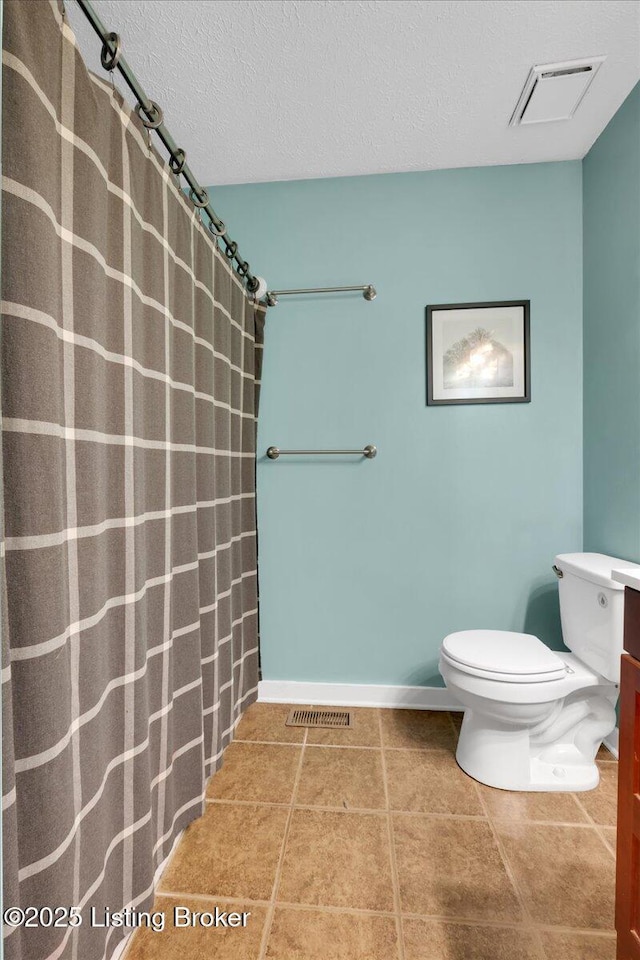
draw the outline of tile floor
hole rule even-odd
[[[615,960],[615,938],[613,930],[616,784],[617,764],[604,748],[599,755],[601,783],[596,791],[579,794],[512,794],[481,786],[462,773],[453,759],[460,717],[448,713],[356,709],[353,730],[308,730],[283,726],[289,707],[254,703],[242,720],[221,769],[209,783],[206,814],[187,829],[161,880],[155,908],[168,912],[178,903],[196,911],[251,911],[245,928],[139,930],[125,960],[499,960]]]

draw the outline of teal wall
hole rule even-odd
[[[638,84],[583,160],[584,242],[584,548],[639,562],[640,558],[640,88]]]
[[[268,312],[258,454],[271,444],[287,447],[352,447],[375,442],[380,452],[374,461],[301,459],[258,462],[262,660],[265,679],[438,685],[438,646],[448,631],[487,627],[532,631],[555,648],[561,643],[556,584],[550,569],[555,553],[582,548],[582,238],[580,161],[211,188],[212,202],[254,267],[274,289],[373,282],[379,298],[368,304],[359,295],[289,298]],[[426,303],[531,299],[532,403],[426,408],[424,311]]]

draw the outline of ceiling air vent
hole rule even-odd
[[[578,107],[605,57],[601,57],[534,66],[530,72],[510,122],[511,126],[570,119]]]

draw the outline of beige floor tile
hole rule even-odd
[[[421,748],[438,750],[453,753],[455,749],[456,737],[448,711],[431,711],[386,709],[381,711],[383,744],[385,747],[402,748]]]
[[[387,818],[379,814],[344,813],[296,809],[292,818],[277,897],[278,901],[316,905],[367,909],[384,911],[393,910],[393,900]]]
[[[392,810],[414,812],[482,816],[483,812],[473,780],[463,773],[452,756],[436,751],[387,749],[385,755],[390,806]]]
[[[607,826],[615,826],[617,821],[617,787],[618,763],[598,763],[600,774],[600,782],[596,790],[581,792],[578,796],[578,800],[584,807],[589,815],[596,823]]]
[[[453,756],[462,715],[442,712],[356,709],[353,730],[309,730],[295,803],[306,807],[336,806],[342,811],[295,808],[285,851],[273,923],[264,960],[399,960],[395,918],[346,912],[350,909],[394,912],[387,816],[382,813],[353,813],[350,809],[384,810],[385,796],[380,750],[382,733],[401,899],[403,912],[422,915],[403,918],[405,960],[516,960],[540,960],[541,942],[548,960],[615,960],[615,938],[604,935],[613,929],[614,864],[617,762],[601,748],[598,758],[602,781],[597,790],[579,794],[511,793],[477,785],[457,768]],[[162,934],[139,930],[126,956],[133,960],[258,960],[267,907],[250,901],[271,899],[289,810],[268,803],[290,804],[306,729],[285,727],[289,704],[254,704],[243,717],[222,768],[209,783],[207,813],[189,827],[158,886],[181,895],[179,900],[159,895],[154,909],[166,911],[167,928]],[[169,921],[176,902],[197,911],[218,908],[252,912],[246,928],[172,928]],[[535,923],[564,929],[533,932],[522,926],[522,911],[508,870],[512,871]],[[506,868],[485,813],[492,818],[509,862]],[[225,898],[236,898],[242,903],[225,906]],[[503,924],[484,926],[484,919]]]
[[[393,918],[331,912],[303,911],[277,907],[275,914],[265,960],[396,960],[398,953],[396,923]]]
[[[508,820],[545,821],[554,821],[564,823],[589,823],[588,819],[572,794],[557,792],[546,793],[542,792],[519,792],[505,791],[478,784],[481,797],[487,808],[489,815],[494,818]]]
[[[235,740],[260,741],[288,743],[301,743],[304,738],[305,728],[299,727],[286,727],[285,722],[293,705],[285,704],[254,703],[244,714],[236,730]]]
[[[352,728],[343,729],[315,728],[309,728],[307,743],[320,745],[359,746],[380,747],[380,729],[377,709],[357,708],[352,710],[354,724]]]
[[[381,751],[377,750],[356,748],[345,750],[328,747],[306,747],[304,756],[301,775],[296,796],[296,804],[341,807],[345,809],[353,808],[382,810],[386,808]]]
[[[294,783],[301,752],[299,746],[242,742],[233,742],[225,750],[223,767],[211,778],[207,790],[207,799],[218,799],[281,803],[291,803]]]
[[[403,918],[403,926],[405,950],[405,960],[516,960],[539,960],[540,955],[537,949],[533,935],[525,932],[521,928],[505,927],[487,927],[425,919]]]
[[[566,933],[545,933],[541,934],[546,957],[550,960],[616,960],[616,938],[593,935]]]
[[[258,900],[265,900],[271,897],[277,864],[281,849],[288,812],[287,808],[212,803],[208,805],[204,815],[188,826],[178,847],[160,881],[160,892],[164,891]]]
[[[595,829],[572,826],[562,826],[496,821],[496,827],[532,918],[535,922],[548,925],[608,930],[613,928],[615,865]]]
[[[243,905],[217,903],[219,910],[240,913],[244,911],[249,913],[244,927],[174,927],[173,922],[173,911],[177,904],[197,913],[214,912],[216,903],[209,901],[184,899],[180,900],[158,897],[153,910],[164,912],[166,919],[165,929],[157,933],[145,928],[139,928],[126,955],[127,960],[209,960],[214,957],[218,960],[258,960],[261,938],[267,911],[265,907],[248,903]]]
[[[522,918],[519,904],[489,825],[487,821],[421,817],[393,814],[396,855],[402,910],[408,913],[511,922],[520,922]]]

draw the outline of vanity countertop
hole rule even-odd
[[[618,570],[612,569],[611,574],[611,578],[615,581],[621,583],[638,591],[640,591],[640,568],[636,569],[631,569],[627,570],[623,569]]]

